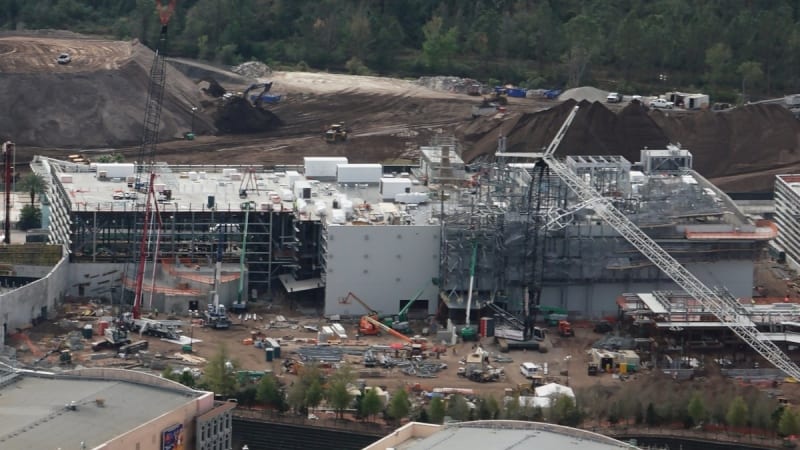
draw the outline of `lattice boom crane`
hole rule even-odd
[[[141,313],[143,276],[147,257],[147,243],[150,230],[150,223],[153,219],[155,199],[154,187],[155,175],[155,154],[158,138],[166,77],[166,61],[162,52],[166,48],[168,24],[175,10],[177,0],[170,0],[166,6],[162,0],[156,0],[161,26],[159,39],[150,72],[148,90],[145,111],[143,136],[139,154],[136,185],[141,185],[141,174],[146,166],[149,170],[144,216],[142,224],[142,234],[137,254],[137,266],[133,308],[132,312],[135,319],[140,319]],[[160,217],[155,206],[156,213],[160,227]],[[153,261],[156,262],[157,256],[154,252]]]
[[[554,153],[566,131],[566,127],[562,126],[553,142],[541,156],[542,160],[578,197],[584,203],[591,203],[595,213],[599,216],[662,271],[752,348],[774,366],[795,379],[800,381],[800,368],[776,345],[759,332],[754,324],[746,314],[745,310],[731,294],[726,291],[709,288],[676,260],[613,205],[611,201],[600,194],[559,160],[554,157]],[[578,110],[576,106],[563,125],[569,126]]]

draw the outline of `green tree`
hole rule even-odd
[[[740,64],[737,69],[737,73],[741,76],[742,84],[741,93],[742,91],[742,102],[747,102],[746,89],[746,83],[754,83],[763,78],[763,73],[760,63],[752,61],[747,61]]]
[[[371,419],[383,408],[383,404],[382,400],[378,394],[376,389],[368,389],[364,394],[363,399],[361,403],[361,413],[368,418]]]
[[[708,69],[706,76],[707,80],[715,87],[721,84],[725,81],[727,73],[730,73],[730,66],[732,58],[732,52],[729,46],[723,42],[718,42],[706,50],[705,58],[705,62]]]
[[[702,424],[705,419],[706,415],[706,411],[704,403],[701,395],[699,392],[695,392],[692,397],[687,407],[687,412],[689,416],[692,420],[694,424],[698,425]]]
[[[581,14],[572,18],[564,25],[568,39],[569,47],[563,58],[567,67],[568,75],[568,86],[573,87],[580,86],[588,70],[590,65],[596,57],[599,49],[598,43],[601,42],[601,34],[599,25],[593,17],[588,15]]]
[[[451,417],[454,420],[461,421],[465,421],[469,419],[470,408],[465,398],[461,395],[453,395],[447,402],[447,415]]]
[[[332,379],[326,392],[326,396],[329,404],[335,409],[338,418],[343,418],[344,410],[348,408],[352,403],[353,397],[349,392],[347,379],[343,377],[337,377]]]
[[[393,394],[388,406],[388,415],[393,419],[399,423],[404,418],[408,416],[410,409],[410,403],[407,392],[402,388],[396,390]]]
[[[318,366],[313,364],[304,366],[302,372],[298,378],[290,387],[287,396],[287,402],[294,410],[302,413],[306,413],[309,407],[317,407],[324,397],[324,392],[322,385],[323,375]]]
[[[783,436],[791,436],[800,433],[800,418],[794,409],[785,407],[780,417],[778,428],[779,433]]]
[[[31,172],[21,179],[18,186],[20,190],[28,191],[30,198],[30,205],[34,204],[36,195],[44,192],[47,188],[47,183],[44,177],[36,173]]]
[[[646,408],[645,417],[645,423],[649,426],[655,426],[659,424],[659,418],[655,409],[654,405],[651,401]]]
[[[275,376],[271,374],[267,374],[261,378],[257,390],[256,398],[259,402],[276,409],[280,411],[284,410],[286,401],[284,392]]]
[[[177,381],[184,385],[189,387],[194,388],[196,384],[196,380],[194,376],[191,372],[187,370],[182,372],[179,377]]]
[[[307,390],[305,392],[304,403],[307,408],[314,409],[321,403],[325,396],[325,392],[321,384],[318,380],[313,380],[308,386]]]
[[[236,362],[230,360],[225,345],[220,345],[214,355],[210,358],[205,370],[203,380],[203,384],[210,390],[219,396],[230,397],[236,393],[237,387],[237,380],[235,374]]]
[[[548,411],[550,420],[551,421],[561,425],[575,427],[579,425],[581,421],[581,415],[573,397],[562,395],[553,399],[551,406]]]
[[[458,51],[458,47],[457,36],[459,31],[454,27],[444,31],[443,19],[439,16],[434,16],[431,20],[427,22],[423,28],[425,39],[422,47],[424,64],[429,68],[436,70],[446,69],[451,67],[451,60]]]
[[[726,415],[726,423],[733,428],[739,428],[745,425],[748,415],[748,407],[744,400],[741,396],[736,396],[729,406]]]
[[[26,230],[38,228],[41,228],[42,224],[41,210],[33,205],[24,205],[21,210],[18,224],[18,228],[22,230]]]
[[[479,399],[478,406],[478,418],[481,420],[494,420],[498,418],[500,408],[498,402],[492,395]]]
[[[434,397],[431,401],[429,405],[429,411],[428,413],[431,423],[438,424],[442,424],[445,414],[445,402],[439,397]]]

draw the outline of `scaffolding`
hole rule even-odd
[[[646,283],[656,287],[671,282],[665,275],[594,212],[594,203],[581,201],[544,163],[513,163],[503,157],[504,161],[470,166],[467,186],[441,192],[440,211],[442,232],[440,274],[442,298],[452,309],[460,309],[466,292],[472,243],[477,243],[479,249],[474,290],[478,303],[493,302],[522,317],[532,316],[543,299],[548,305],[566,307],[568,290],[583,285],[588,293],[596,283],[612,283],[623,286],[632,283]],[[685,166],[678,172],[631,177],[632,164],[620,156],[569,156],[564,163],[570,171],[589,184],[682,263],[710,262],[728,260],[755,260],[771,233],[771,227],[754,225],[741,215],[729,199]],[[549,287],[551,298],[542,299],[543,291]]]

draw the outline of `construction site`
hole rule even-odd
[[[199,376],[223,343],[243,385],[274,372],[289,386],[305,365],[317,364],[329,371],[350,362],[359,378],[385,389],[405,387],[426,402],[424,393],[536,397],[536,388],[561,391],[631,381],[645,385],[659,379],[688,380],[710,368],[800,402],[800,370],[794,362],[800,341],[800,305],[791,289],[792,271],[767,256],[779,228],[764,216],[747,214],[709,178],[734,175],[707,171],[711,157],[658,128],[681,129],[699,112],[651,113],[636,100],[612,110],[584,99],[512,98],[492,115],[471,117],[472,99],[395,80],[358,79],[371,96],[390,95],[396,102],[380,111],[349,108],[342,94],[324,95],[325,85],[344,84],[340,75],[276,74],[273,80],[226,78],[228,87],[210,98],[209,72],[222,79],[222,69],[186,62],[168,63],[162,54],[125,43],[91,42],[82,37],[58,35],[18,44],[52,52],[61,44],[114,56],[101,70],[122,72],[148,89],[143,111],[132,107],[119,114],[137,118],[144,130],[113,127],[116,134],[103,137],[112,150],[73,136],[58,146],[39,121],[4,145],[6,192],[11,184],[11,152],[46,182],[37,204],[41,209],[40,243],[8,242],[0,254],[4,361],[12,367],[60,372],[83,367],[120,368],[160,373],[167,369]],[[57,69],[77,87],[101,68],[77,51],[70,65],[25,66],[35,52],[29,49],[4,63],[20,83]],[[637,123],[654,132],[587,143],[591,131],[612,120],[623,130]],[[784,113],[759,104],[770,120],[783,120]],[[726,181],[738,187],[769,172]],[[192,79],[174,67],[183,65],[203,74]],[[383,104],[366,96],[349,105]],[[3,36],[0,45],[16,46],[19,38]],[[619,152],[606,151],[616,139],[625,141]],[[83,109],[84,113],[103,115],[101,106]],[[124,162],[109,162],[101,157],[120,154]]]

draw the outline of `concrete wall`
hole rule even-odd
[[[400,308],[400,300],[409,299],[421,288],[426,287],[419,300],[428,300],[428,314],[434,314],[438,304],[436,287],[432,284],[431,279],[438,276],[440,230],[438,226],[328,226],[327,231],[326,286],[325,291],[325,314],[362,315],[366,313],[364,307],[352,300],[347,305],[339,301],[352,292],[373,308],[382,313],[396,313]]]
[[[16,289],[0,295],[0,320],[7,333],[13,333],[18,328],[23,328],[31,324],[34,319],[42,318],[43,308],[45,308],[48,317],[52,317],[58,304],[67,293],[69,270],[68,258],[65,254],[60,261],[47,272],[43,278]],[[5,333],[0,332],[0,346],[4,345],[4,339]],[[48,268],[41,268],[42,272]]]
[[[111,295],[110,288],[113,286],[119,288],[121,281],[121,277],[125,269],[125,264],[117,263],[73,263],[69,265],[69,276],[68,295],[75,296],[87,296],[111,300]],[[119,302],[119,297],[112,299]],[[118,297],[119,292],[115,293]]]

